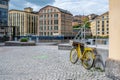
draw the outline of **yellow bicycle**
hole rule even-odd
[[[94,49],[93,48],[85,47],[85,44],[84,43],[76,42],[73,41],[73,45],[72,43],[73,47],[70,52],[70,61],[74,64],[80,59],[84,68],[89,69],[92,67],[93,67],[94,63],[95,57]]]

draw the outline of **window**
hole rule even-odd
[[[47,29],[48,31],[49,29],[49,25]]]
[[[98,27],[100,26],[99,24]]]
[[[44,21],[44,25],[46,25],[46,21]]]
[[[52,26],[52,22],[53,22],[51,19],[51,24]]]
[[[104,32],[104,28],[103,27],[102,32]]]
[[[54,24],[58,24],[58,20],[54,20]]]
[[[108,23],[109,23],[108,19],[107,22]]]
[[[44,30],[46,30],[46,26],[44,26]]]
[[[52,13],[52,8],[51,11]]]
[[[104,21],[102,21],[102,27],[104,27]]]
[[[54,17],[58,17],[58,14],[54,14]]]
[[[104,25],[104,21],[102,21],[102,25]]]
[[[51,26],[49,26],[49,30],[51,30]]]
[[[110,24],[105,25],[108,27],[109,25]]]
[[[109,18],[109,16],[106,17]]]
[[[43,21],[40,21],[40,25],[43,25]]]
[[[100,21],[97,21],[97,23],[100,23]]]
[[[101,17],[104,19],[104,16]]]
[[[49,9],[49,12],[51,12],[51,9]]]
[[[46,32],[44,32],[44,36],[46,36]]]
[[[44,15],[44,19],[46,19],[46,15]]]
[[[40,19],[43,19],[43,15],[42,16],[41,14]]]
[[[51,29],[52,31],[52,27],[51,25]]]
[[[99,31],[100,31],[99,27],[98,30]]]
[[[46,10],[44,10],[44,13],[46,13]]]
[[[54,26],[54,30],[58,30],[58,26]]]
[[[52,19],[52,15],[51,13],[51,17]]]
[[[104,25],[101,26],[104,27]]]
[[[104,35],[104,32],[102,32],[102,35]]]
[[[49,19],[49,24],[51,24],[51,21]]]
[[[100,34],[100,32],[97,33]]]
[[[40,30],[43,30],[43,28],[44,27],[40,26]]]
[[[110,28],[107,28],[107,32],[109,29]]]
[[[54,12],[56,12],[56,9],[54,9]]]
[[[48,20],[48,24],[49,26],[49,22]]]
[[[53,35],[52,31],[51,34],[52,35]]]

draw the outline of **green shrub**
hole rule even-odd
[[[28,39],[26,38],[22,38],[21,37],[20,42],[28,42]]]

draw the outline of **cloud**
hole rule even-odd
[[[42,8],[44,6],[49,5],[47,4],[54,6],[70,11],[72,14],[77,15],[81,14],[82,15],[84,14],[85,15],[93,13],[97,14],[101,14],[107,11],[108,11],[108,6],[109,8],[108,4],[108,0],[10,0],[10,9],[20,9],[20,10],[26,7],[31,7],[36,11],[40,10],[40,8]]]
[[[43,8],[41,6],[34,4],[33,4],[29,2],[28,1],[25,5],[25,7],[31,7],[35,10],[33,11],[39,11],[41,9],[39,8]]]
[[[53,5],[67,10],[71,12],[71,13],[75,15],[82,14],[80,15],[85,14],[87,14],[85,15],[93,13],[100,14],[104,13],[104,12],[108,11],[108,0],[55,0],[55,3]]]
[[[18,9],[19,10],[23,9],[23,8],[27,2],[23,0],[10,0],[10,4],[9,5],[10,9]]]
[[[10,6],[9,4],[10,8],[11,9],[15,9],[22,10],[26,7],[31,7],[36,11],[40,10],[40,8],[42,8],[44,6],[50,4],[48,5],[52,5],[52,2],[53,4],[55,0],[10,0]]]
[[[55,0],[24,0],[31,3],[34,3],[35,5],[44,6],[44,5],[51,4],[55,2]]]

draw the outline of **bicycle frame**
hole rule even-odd
[[[93,53],[93,49],[88,47],[85,47],[82,53],[81,48],[82,43],[73,43],[73,45],[76,49],[78,57],[78,58],[82,60],[82,59],[86,59],[82,56],[84,56],[86,51],[92,51]],[[94,60],[95,58],[94,54],[93,56],[92,56]],[[84,45],[83,44],[83,46],[84,46]]]

